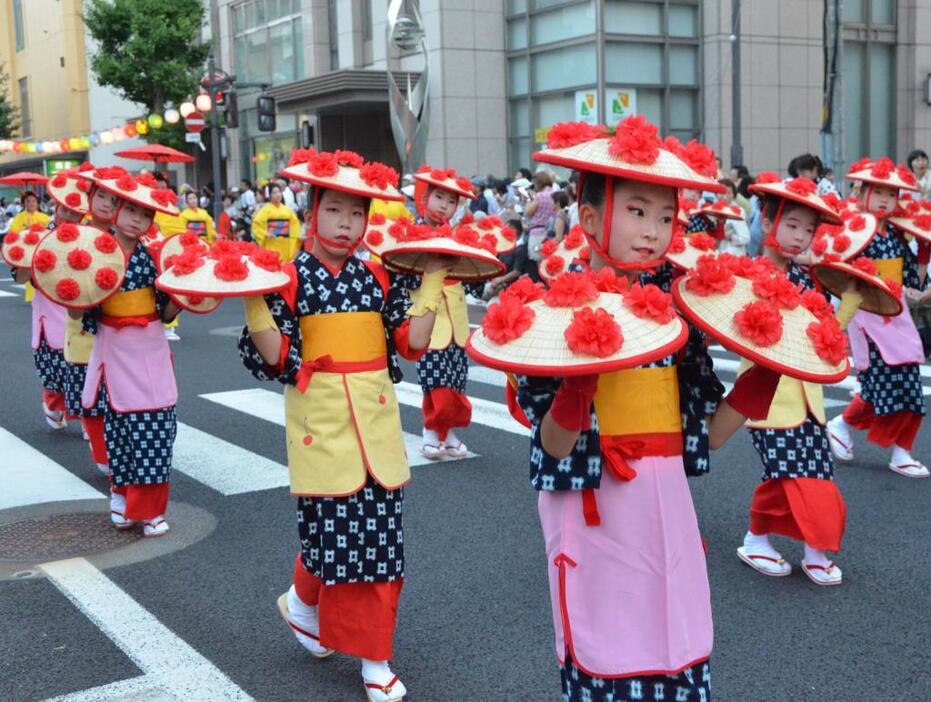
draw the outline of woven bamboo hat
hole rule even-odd
[[[910,194],[906,193],[899,199],[898,208],[892,217],[887,218],[887,222],[902,231],[926,242],[931,243],[931,201],[923,199],[919,200],[912,198]]]
[[[403,201],[404,197],[397,189],[399,176],[395,170],[379,162],[366,162],[360,154],[346,150],[339,150],[332,152],[319,152],[312,148],[292,150],[288,166],[279,170],[281,175],[314,185],[337,190],[368,198],[377,198],[389,201]]]
[[[471,184],[468,178],[460,177],[454,169],[437,169],[424,164],[413,176],[415,180],[431,186],[440,188],[469,199],[476,199]]]
[[[587,242],[583,228],[579,225],[575,225],[561,241],[557,242],[553,239],[544,240],[541,250],[541,259],[538,271],[541,277],[547,282],[551,282],[564,273],[570,270],[574,265],[584,267],[588,266],[591,256],[591,249]]]
[[[42,239],[33,256],[32,265],[32,275],[37,287],[48,297],[59,304],[72,309],[88,309],[101,303],[119,290],[126,273],[126,257],[114,236],[91,226],[64,223]]]
[[[757,364],[801,380],[819,383],[834,383],[847,376],[849,368],[846,338],[824,297],[816,291],[801,292],[782,272],[755,268],[749,259],[735,257],[724,260],[710,255],[701,258],[694,269],[674,282],[672,292],[678,309],[689,320],[727,349]]]
[[[840,211],[842,224],[823,224],[818,227],[812,240],[810,249],[813,262],[830,261],[836,257],[842,261],[848,261],[857,257],[869,244],[876,232],[879,222],[873,214],[846,209]]]
[[[259,248],[254,243],[219,240],[204,253],[200,248],[187,248],[181,253],[165,259],[166,269],[156,278],[156,287],[173,295],[220,298],[259,295],[278,291],[287,286],[290,280],[289,275],[283,271],[277,252]]]
[[[71,169],[61,172],[50,178],[46,184],[46,188],[50,196],[60,205],[83,215],[88,213],[90,205],[89,198],[89,192],[92,186],[90,181],[80,177],[80,173],[94,170],[90,164],[85,164],[79,169]]]
[[[916,178],[907,167],[901,164],[897,166],[891,159],[885,157],[876,161],[866,158],[852,164],[845,176],[846,180],[857,181],[872,185],[876,185],[910,191],[920,191]]]
[[[765,196],[774,196],[806,206],[816,211],[820,216],[822,222],[839,223],[840,218],[835,208],[817,194],[817,184],[809,178],[800,177],[784,182],[773,172],[764,172],[759,175],[753,185],[749,186],[749,191]]]
[[[20,232],[9,232],[5,235],[0,252],[4,261],[15,268],[31,268],[34,253],[41,240],[50,233],[48,229],[39,224],[34,224]]]
[[[686,270],[694,268],[699,258],[715,251],[717,243],[713,237],[703,232],[698,232],[691,234],[685,234],[677,230],[663,258],[677,267]]]
[[[108,167],[79,173],[80,177],[87,179],[98,187],[118,196],[123,199],[156,212],[160,212],[170,215],[178,215],[179,211],[175,204],[176,196],[171,190],[159,189],[157,182],[151,174],[146,173],[135,176],[130,175],[125,169],[118,167]]]
[[[745,221],[746,217],[743,209],[737,203],[727,203],[722,200],[718,200],[713,203],[709,203],[705,202],[697,207],[693,208],[689,213],[690,215],[699,214],[715,218]]]
[[[604,373],[637,366],[663,357],[678,350],[687,340],[688,328],[675,312],[670,296],[655,286],[635,286],[623,294],[600,291],[595,276],[589,273],[568,272],[555,279],[547,292],[524,277],[502,293],[498,301],[490,306],[479,329],[472,334],[467,345],[467,352],[473,359],[492,368],[526,375],[547,376],[566,376]]]
[[[812,266],[811,271],[814,278],[827,290],[836,297],[841,298],[852,276],[858,280],[857,290],[863,299],[859,309],[884,316],[897,316],[903,309],[901,299],[901,285],[892,285],[881,278],[872,259],[860,258],[850,262],[833,261],[818,263]]]
[[[160,273],[172,265],[174,257],[184,254],[188,249],[192,249],[201,256],[207,256],[210,247],[193,232],[185,232],[169,238],[161,238],[152,243],[148,247],[155,260],[157,268]],[[182,309],[199,314],[204,314],[214,311],[222,302],[222,298],[197,295],[188,295],[178,294],[169,296]]]
[[[472,230],[482,240],[489,236],[494,237],[494,247],[496,255],[503,255],[516,250],[517,236],[515,231],[503,223],[499,217],[490,214],[477,221],[471,214],[466,214],[454,228],[466,227]]]

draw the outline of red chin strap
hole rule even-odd
[[[772,220],[770,231],[767,235],[763,243],[764,247],[773,249],[780,254],[784,256],[789,256],[781,247],[776,237],[776,233],[782,216],[786,201],[785,199],[780,198],[780,203],[773,221]]]
[[[585,232],[585,238],[595,253],[607,263],[614,268],[621,271],[631,271],[652,269],[661,265],[665,262],[662,257],[642,262],[624,262],[612,257],[607,253],[610,247],[614,204],[614,189],[615,177],[611,175],[605,175],[604,213],[602,227],[602,235],[603,243],[599,242],[589,233]],[[579,176],[577,199],[580,203],[586,173],[580,170]],[[678,200],[676,196],[674,205],[673,222],[677,220],[678,210]],[[672,240],[672,235],[669,243],[661,255],[665,255]]]
[[[119,211],[119,209],[116,210],[113,216],[109,219],[103,219],[93,213],[93,200],[97,190],[98,190],[98,186],[95,183],[88,194],[90,205],[88,211],[88,215],[91,217],[92,223],[96,220],[100,223],[94,225],[104,229],[109,228],[114,222]]]
[[[311,222],[310,231],[311,235],[305,243],[305,249],[309,252],[313,245],[313,241],[318,240],[329,248],[337,250],[342,255],[346,258],[352,255],[357,248],[361,243],[365,235],[365,229],[363,229],[362,235],[352,244],[348,246],[328,238],[319,233],[317,229],[317,216],[320,198],[320,188],[316,186],[313,190],[313,196]],[[368,215],[366,212],[366,228],[368,221]]]

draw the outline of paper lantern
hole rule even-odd
[[[204,113],[210,111],[212,106],[211,100],[209,94],[201,93],[195,100],[195,105],[198,111]]]
[[[92,145],[91,140],[89,136],[85,136],[80,138],[80,148],[85,149],[90,149]]]
[[[177,109],[173,108],[167,108],[164,114],[164,120],[169,124],[177,124],[180,120],[180,113]]]
[[[114,133],[108,130],[103,132],[99,136],[100,142],[106,145],[112,143],[114,139]]]
[[[144,119],[136,120],[135,125],[137,135],[143,136],[147,134],[149,130],[148,123]]]
[[[59,146],[61,150],[66,152],[70,150],[70,140],[66,139],[63,139],[59,141]]]
[[[73,137],[68,140],[69,144],[69,148],[72,150],[79,150],[81,147],[81,142],[80,138]]]
[[[100,134],[94,131],[90,136],[90,141],[92,146],[96,146],[101,143]]]
[[[119,142],[124,141],[127,137],[126,128],[115,127],[112,131],[113,138],[115,142]],[[127,125],[128,127],[132,125]]]
[[[180,116],[185,118],[187,117],[196,110],[195,105],[191,102],[185,102],[180,105],[179,110]]]
[[[137,133],[136,126],[132,123],[128,123],[124,128],[124,133],[126,137],[131,138],[135,137]]]
[[[164,121],[162,116],[156,113],[152,113],[154,114],[149,115],[147,119],[149,127],[153,129],[160,129],[164,126]]]

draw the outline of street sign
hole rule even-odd
[[[185,141],[189,143],[201,143],[201,136],[200,132],[190,132],[185,134]]]
[[[212,74],[208,71],[203,74],[200,84],[206,89],[212,88],[224,89],[233,81],[232,76],[220,69],[214,68]]]
[[[203,114],[199,112],[195,111],[185,118],[185,127],[188,132],[198,133],[204,130],[206,126],[206,122]]]

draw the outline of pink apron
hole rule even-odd
[[[895,317],[886,317],[863,311],[857,311],[848,328],[848,332],[854,365],[859,370],[864,370],[869,367],[869,352],[867,342],[867,336],[876,345],[884,361],[890,366],[924,362],[925,358],[922,343],[906,303],[902,294],[903,311]]]
[[[118,412],[133,412],[159,409],[176,405],[178,395],[169,347],[160,320],[154,320],[143,326],[131,325],[120,328],[99,324],[95,342],[92,350],[82,395],[82,405],[89,409],[96,405],[99,384],[105,381],[110,405]]]
[[[32,330],[31,345],[33,349],[39,348],[40,340],[44,337],[49,347],[56,350],[62,350],[64,346],[65,331],[67,312],[65,308],[55,303],[40,291],[36,289],[34,298],[31,304],[32,320]]]

